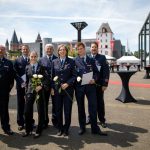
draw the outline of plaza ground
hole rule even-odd
[[[138,72],[131,77],[130,82],[130,91],[132,95],[137,101],[137,103],[123,103],[114,99],[120,94],[121,88],[121,81],[119,76],[115,73],[111,73],[110,78],[110,83],[108,88],[105,94],[106,116],[108,128],[101,128],[101,130],[109,134],[107,137],[96,135],[92,135],[90,132],[90,125],[87,126],[87,131],[84,135],[80,136],[78,134],[79,127],[78,124],[78,120],[77,105],[75,100],[73,104],[72,117],[72,121],[68,137],[60,137],[56,136],[57,131],[52,125],[50,121],[49,128],[43,131],[42,136],[37,139],[33,139],[33,135],[26,138],[21,137],[21,132],[17,131],[16,116],[16,93],[15,88],[11,91],[10,100],[10,120],[11,128],[16,133],[12,136],[8,136],[3,133],[2,129],[0,129],[0,150],[62,150],[150,150],[150,79],[143,79],[145,72],[143,69],[141,72]],[[49,107],[49,116],[51,119],[51,101]],[[35,111],[34,116],[37,122],[37,114]],[[86,104],[86,112],[87,110],[87,100],[85,100]]]

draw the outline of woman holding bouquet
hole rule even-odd
[[[30,64],[26,66],[26,95],[25,114],[25,124],[26,124],[25,128],[25,132],[23,135],[23,137],[29,136],[32,132],[33,128],[32,124],[33,112],[33,107],[35,100],[37,104],[38,118],[38,125],[36,129],[36,134],[35,132],[34,138],[38,138],[41,134],[43,126],[44,120],[44,96],[43,92],[44,88],[49,88],[49,85],[48,76],[44,67],[40,66],[37,61],[38,57],[38,56],[37,52],[33,51],[30,54]]]
[[[58,131],[57,135],[60,136],[63,134],[64,136],[68,136],[68,132],[71,122],[71,116],[73,97],[74,90],[73,86],[74,82],[76,79],[75,63],[73,59],[69,58],[68,57],[68,51],[65,45],[59,45],[58,48],[58,56],[60,57],[54,60],[53,59],[52,72],[53,82],[54,80],[52,92],[54,94],[56,102],[56,114],[58,121]],[[63,125],[63,106],[64,108],[64,118],[65,122]]]

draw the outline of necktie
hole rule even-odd
[[[64,62],[63,58],[61,61],[61,66],[63,66]]]
[[[49,61],[52,62],[52,57],[49,57]]]
[[[35,74],[36,73],[34,64],[32,67],[32,73]]]
[[[84,62],[84,57],[80,58],[82,59],[82,62]]]
[[[29,62],[29,58],[28,57],[24,57],[24,61],[27,65]]]

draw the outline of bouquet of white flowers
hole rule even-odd
[[[39,74],[33,74],[32,81],[32,86],[34,90],[35,90],[37,86],[42,86],[42,81],[43,75]],[[37,91],[36,94],[36,102],[39,98],[39,95]]]

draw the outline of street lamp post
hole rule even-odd
[[[72,22],[74,23],[70,23],[77,29],[78,35],[78,42],[81,42],[81,30],[85,28],[88,24],[85,22]]]

